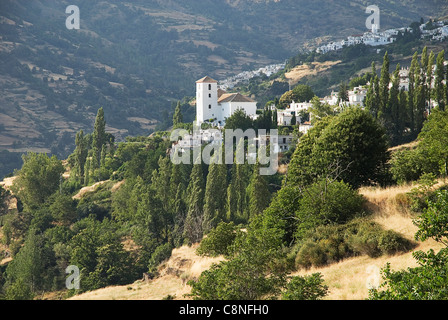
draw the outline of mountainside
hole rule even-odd
[[[300,0],[256,1],[243,0],[205,1],[80,1],[76,3],[80,11],[80,30],[68,30],[65,25],[67,5],[74,4],[68,1],[32,0],[4,0],[0,5],[0,149],[23,153],[29,150],[54,153],[63,158],[73,151],[73,137],[77,130],[91,128],[98,107],[105,107],[109,129],[120,141],[129,135],[146,135],[156,128],[163,128],[169,125],[170,114],[176,101],[194,94],[194,81],[207,74],[219,80],[239,72],[278,62],[282,62],[304,48],[311,42],[317,43],[322,39],[339,38],[366,30],[365,1]],[[410,0],[398,2],[383,0],[376,3],[381,10],[381,29],[406,26],[412,21],[447,14],[446,2],[437,0]],[[193,109],[186,99],[183,103],[184,110]],[[3,162],[12,155],[2,155]]]

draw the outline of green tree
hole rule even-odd
[[[84,181],[84,173],[85,165],[88,153],[88,140],[84,135],[84,134],[83,130],[81,130],[76,134],[75,143],[76,147],[74,152],[75,158],[75,170],[77,178],[83,183]]]
[[[408,102],[409,124],[410,129],[412,134],[416,136],[415,132],[416,128],[415,118],[416,110],[414,102],[415,89],[417,86],[417,77],[418,79],[417,73],[419,69],[418,60],[418,54],[419,53],[415,52],[412,58],[411,64],[408,77],[409,77],[409,81]]]
[[[224,221],[226,217],[226,205],[227,193],[225,187],[227,184],[227,169],[225,164],[223,164],[223,156],[221,156],[219,160],[219,154],[223,155],[221,150],[213,156],[212,161],[209,167],[209,171],[207,176],[205,193],[204,210],[203,229],[204,233],[208,233],[209,230],[215,228],[219,222]]]
[[[239,238],[235,240],[234,248],[231,250],[234,254],[232,258],[214,265],[208,270],[203,272],[197,281],[190,281],[189,283],[192,287],[191,295],[194,299],[213,300],[246,300],[267,299],[275,297],[280,294],[286,283],[286,277],[287,273],[284,267],[285,252],[282,245],[281,238],[281,234],[274,229],[255,228],[250,230],[247,234],[241,232]]]
[[[268,207],[271,199],[271,195],[269,190],[268,185],[264,177],[260,175],[260,168],[258,160],[253,171],[250,183],[248,187],[249,205],[249,218],[250,218],[263,213],[264,209]]]
[[[96,169],[100,167],[101,157],[101,152],[103,148],[107,141],[106,138],[106,130],[105,132],[106,124],[103,107],[98,110],[96,117],[94,126],[94,130],[92,136],[92,145],[93,155],[92,168]]]
[[[203,235],[202,225],[203,219],[203,212],[205,189],[205,184],[203,171],[202,164],[194,164],[191,172],[189,186],[188,184],[187,193],[188,196],[187,201],[187,214],[184,226],[184,236],[190,243],[194,243],[199,242]]]
[[[33,298],[39,291],[43,289],[43,284],[45,268],[43,259],[42,238],[37,235],[35,230],[30,230],[26,238],[24,245],[11,263],[8,264],[6,271],[7,276],[6,283],[6,295],[7,299],[16,300],[28,300]]]
[[[389,96],[389,92],[390,76],[389,72],[390,64],[388,53],[387,50],[383,58],[383,64],[381,70],[381,76],[379,86],[379,119],[387,119],[390,114],[390,111],[388,106]]]
[[[328,286],[324,285],[324,281],[320,273],[314,273],[314,274],[307,276],[302,277],[298,276],[291,277],[286,287],[286,290],[282,294],[282,300],[318,300],[324,297],[328,294]]]
[[[415,220],[415,224],[419,229],[414,237],[418,240],[424,241],[430,238],[445,246],[436,253],[432,248],[429,252],[416,251],[413,255],[419,266],[400,271],[392,271],[389,262],[382,271],[383,277],[383,282],[378,289],[370,289],[369,294],[369,300],[446,300],[448,296],[446,285],[448,281],[448,273],[446,268],[448,261],[448,242],[446,238],[448,234],[448,192],[445,190],[438,192],[435,200],[429,202],[429,206],[419,218]]]
[[[253,120],[247,115],[243,109],[239,109],[233,113],[230,117],[226,119],[225,128],[226,129],[230,129],[235,130],[240,129],[244,131],[245,131],[250,128],[253,128],[254,126]]]
[[[443,81],[445,80],[445,68],[444,64],[445,58],[445,53],[443,49],[438,55],[437,58],[436,62],[435,81],[434,85],[435,99],[436,100],[440,110],[445,110],[446,102],[445,89]]]
[[[176,106],[175,111],[173,117],[173,126],[175,127],[182,123],[183,123],[183,116],[181,110],[181,106],[180,101],[179,101]]]
[[[432,161],[436,161],[439,165],[441,175],[448,176],[448,147],[447,149],[448,141],[448,111],[433,110],[425,124],[419,136],[420,143],[419,148],[426,151],[426,153]]]
[[[18,176],[13,185],[13,192],[17,195],[27,208],[35,208],[43,204],[51,194],[53,194],[59,187],[64,169],[61,161],[57,159],[54,155],[51,158],[44,154],[31,153],[22,156],[24,166],[18,171]]]
[[[352,187],[357,188],[362,185],[383,181],[387,162],[389,158],[387,139],[384,130],[375,120],[370,113],[359,108],[349,108],[337,116],[324,122],[320,121],[307,135],[303,136],[294,153],[289,166],[288,181],[294,184],[303,186],[312,183],[316,178],[329,175],[338,176],[340,180],[349,183]]]
[[[56,221],[61,223],[67,226],[71,225],[77,217],[76,207],[76,203],[70,195],[60,194],[57,193],[53,195],[49,209],[52,216]]]
[[[341,102],[343,103],[349,101],[348,88],[347,84],[346,82],[342,82],[339,86],[338,98],[338,102],[341,103]]]
[[[231,172],[231,179],[227,189],[227,217],[228,221],[241,222],[247,222],[248,217],[247,189],[246,191],[249,181],[249,168],[245,159],[244,158],[244,163],[238,163],[236,158],[238,153],[244,150],[244,139],[241,139],[238,143],[236,148],[235,159]]]

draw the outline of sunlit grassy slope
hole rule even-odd
[[[202,271],[207,270],[213,263],[218,262],[223,258],[209,258],[197,256],[195,252],[197,245],[191,247],[185,246],[174,250],[171,258],[160,267],[160,277],[147,282],[139,281],[129,285],[109,287],[80,295],[71,299],[90,300],[98,299],[105,300],[137,300],[146,299],[157,300],[165,298],[169,295],[179,299],[189,299],[183,295],[190,292],[190,287],[185,283],[190,279],[198,277]],[[346,259],[338,263],[324,267],[298,271],[292,275],[302,275],[320,272],[329,288],[329,295],[324,299],[333,300],[356,300],[368,298],[368,283],[375,283],[375,279],[380,279],[380,270],[389,262],[393,270],[404,269],[417,266],[416,262],[411,253],[419,250],[427,251],[431,248],[438,250],[441,246],[433,241],[426,241],[422,243],[417,242],[417,246],[413,251],[392,256],[384,256],[377,258],[371,258],[367,256],[360,256]],[[363,188],[359,191],[366,197],[368,209],[372,212],[372,218],[386,229],[390,229],[400,233],[412,241],[417,228],[411,221],[417,216],[403,207],[395,200],[398,194],[409,192],[415,186],[411,185],[405,185],[382,189],[378,188]]]

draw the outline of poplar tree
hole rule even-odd
[[[417,83],[419,69],[418,54],[419,53],[415,52],[412,59],[411,64],[409,71],[409,80],[408,103],[409,125],[413,137],[416,137],[416,126],[415,119],[416,109],[414,101],[415,91],[418,84]]]
[[[445,90],[443,82],[445,79],[445,68],[444,63],[445,59],[444,55],[445,55],[444,49],[438,54],[436,64],[435,79],[434,88],[435,96],[435,100],[436,100],[440,110],[445,110],[446,103]]]
[[[379,86],[379,118],[387,118],[390,113],[390,111],[388,107],[389,93],[390,76],[389,72],[390,64],[387,50],[383,59],[383,63],[381,71],[381,76]]]
[[[94,129],[92,143],[93,156],[92,167],[93,169],[99,168],[101,159],[101,153],[103,145],[106,144],[106,134],[105,130],[106,124],[104,116],[104,111],[102,107],[98,110],[94,126]]]
[[[85,165],[88,153],[88,150],[87,139],[84,135],[84,134],[83,130],[81,130],[76,134],[75,143],[76,147],[74,152],[75,160],[75,170],[77,178],[78,179],[83,183],[84,181],[84,173]]]
[[[387,119],[389,123],[389,132],[392,136],[392,140],[396,143],[400,134],[399,129],[400,114],[399,105],[399,84],[400,78],[399,76],[400,66],[398,63],[394,72],[392,82],[392,87],[390,88],[389,101],[388,103],[390,111],[390,118]]]

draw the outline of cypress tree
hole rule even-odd
[[[200,241],[202,237],[203,233],[202,227],[203,215],[203,210],[205,189],[205,185],[203,173],[202,164],[194,164],[190,177],[190,181],[187,190],[187,216],[185,221],[184,230],[184,236],[190,243],[194,243]]]
[[[181,112],[181,107],[180,100],[177,104],[173,117],[173,126],[175,127],[180,124],[183,123],[183,116]]]
[[[267,183],[263,176],[260,175],[259,170],[260,168],[258,160],[254,167],[254,169],[248,189],[249,201],[249,218],[252,218],[262,213],[264,209],[268,207],[270,202],[271,195],[269,191]]]
[[[227,196],[226,192],[227,176],[227,169],[225,164],[220,162],[218,155],[214,155],[213,161],[210,165],[206,183],[204,211],[203,230],[205,234],[211,229],[215,228],[219,222],[224,221],[226,212],[225,209]]]
[[[229,221],[238,222],[246,222],[248,218],[248,210],[246,189],[248,185],[249,175],[249,169],[247,165],[245,159],[243,163],[234,163],[232,168],[232,172],[231,181],[228,188],[228,195],[227,206],[228,210],[227,217]],[[244,139],[241,139],[237,146],[237,150],[244,150]]]

